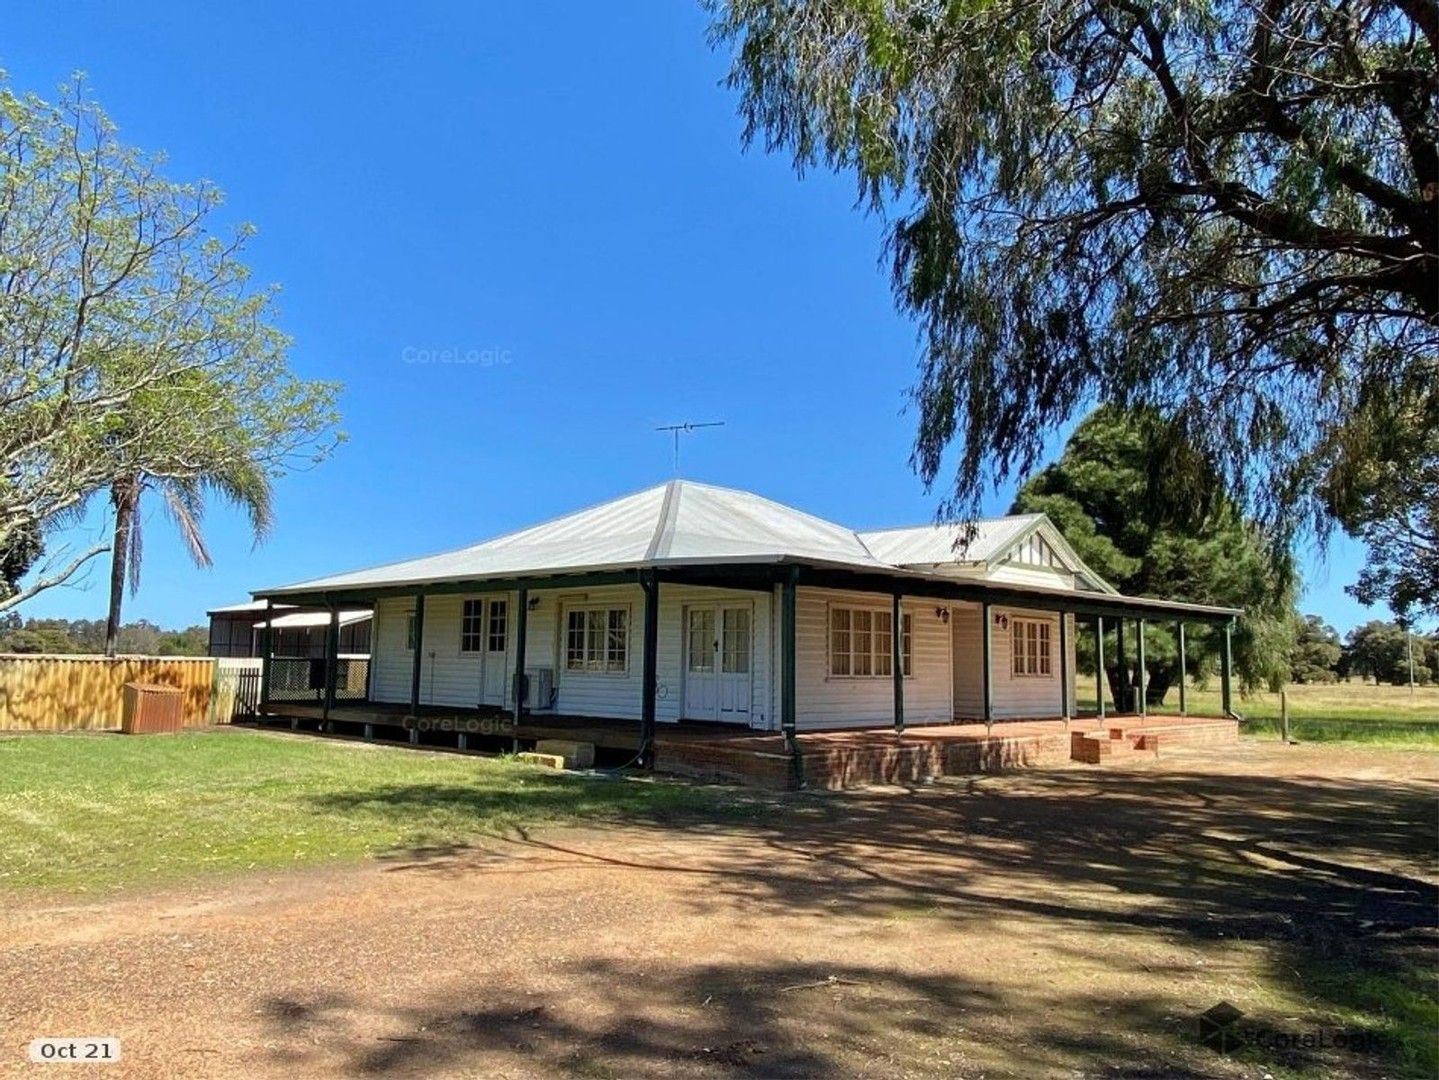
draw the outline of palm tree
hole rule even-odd
[[[161,498],[168,515],[176,525],[195,564],[204,569],[213,564],[201,527],[207,495],[215,494],[246,513],[257,545],[268,533],[273,523],[271,482],[265,470],[247,461],[220,471],[197,476],[161,476],[140,472],[112,485],[110,495],[115,512],[105,655],[116,655],[126,579],[132,595],[138,589],[143,559],[143,535],[140,505],[144,492],[155,491]]]

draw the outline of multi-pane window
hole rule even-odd
[[[489,652],[502,652],[506,651],[507,625],[507,600],[492,600],[489,606],[488,635],[487,647]]]
[[[1011,624],[1012,656],[1012,673],[1017,676],[1048,676],[1052,673],[1051,626],[1049,622],[1024,619],[1012,619]]]
[[[484,601],[480,599],[466,599],[463,603],[461,623],[460,653],[472,653],[481,651],[484,643]]]
[[[602,673],[623,673],[627,670],[628,652],[629,613],[627,608],[587,608],[568,610],[566,624],[566,669],[572,671]]]
[[[830,674],[834,676],[857,677],[887,677],[892,674],[893,634],[892,612],[888,610],[853,607],[831,607],[830,612]],[[903,613],[901,624],[901,650],[903,673],[907,676],[912,675],[912,657],[913,639],[911,614]]]
[[[750,669],[750,610],[743,608],[723,608],[722,621],[722,672],[728,674],[747,674]]]

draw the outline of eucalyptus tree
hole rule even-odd
[[[107,539],[75,550],[55,545],[56,535],[93,497],[145,477],[190,493],[242,473],[268,479],[326,455],[334,445],[336,385],[299,378],[288,366],[289,339],[276,326],[274,287],[254,287],[240,255],[253,230],[246,226],[224,231],[216,221],[221,195],[210,183],[176,183],[161,174],[162,160],[121,143],[114,125],[78,85],[63,89],[57,104],[14,92],[0,81],[0,568],[0,611],[68,579],[111,545]]]
[[[888,252],[896,301],[922,328],[915,465],[928,483],[955,462],[943,511],[972,514],[985,485],[1032,469],[1053,433],[1098,403],[1150,407],[1171,429],[1150,472],[1149,496],[1202,517],[1219,491],[1235,497],[1283,538],[1307,524],[1326,532],[1336,509],[1322,488],[1363,472],[1378,446],[1350,430],[1370,400],[1439,396],[1439,5],[1429,0],[1188,0],[1160,5],[1124,0],[711,0],[714,42],[733,51],[728,85],[738,91],[745,140],[790,153],[798,170],[824,166],[856,175],[862,205],[888,218]]]

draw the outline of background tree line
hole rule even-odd
[[[100,654],[107,650],[107,619],[23,619],[17,612],[0,613],[0,653]],[[137,620],[119,628],[116,651],[121,654],[169,656],[203,656],[207,654],[209,634],[207,625],[196,625],[180,630],[167,630],[147,620]]]

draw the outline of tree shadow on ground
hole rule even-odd
[[[1383,1046],[1382,1062],[1415,1073],[1436,1068],[1431,1009],[1439,892],[1434,883],[1439,811],[1434,785],[1377,779],[1242,775],[1171,767],[1125,771],[1043,770],[947,782],[923,788],[787,798],[772,813],[720,819],[686,813],[658,823],[639,812],[621,825],[600,824],[581,840],[508,832],[499,843],[542,854],[525,872],[554,873],[577,864],[696,877],[695,904],[706,910],[742,903],[755,914],[836,913],[864,916],[917,910],[952,927],[1020,916],[1061,924],[1093,936],[1252,944],[1265,950],[1273,990],[1308,1003],[1315,1014],[1372,1032]],[[403,816],[442,806],[463,814],[488,797],[460,786],[417,786],[366,792],[365,805]],[[496,856],[494,845],[395,853],[406,872],[475,873]],[[954,988],[909,985],[899,972],[863,972],[864,980],[890,979],[895,993],[927,999],[940,1018]],[[704,835],[703,857],[676,860],[663,851],[666,837]],[[673,1033],[649,1030],[629,1052],[667,1056],[675,1051]],[[763,1069],[815,1066],[771,1032],[766,1037],[779,1048]],[[1309,1060],[1295,1049],[1265,1059],[1295,1068]],[[355,805],[334,796],[322,800],[324,810],[346,812]],[[633,842],[636,828],[653,837],[652,852]],[[1345,1059],[1344,1067],[1360,1072],[1381,1062]],[[624,828],[624,843],[606,844],[606,830]]]
[[[1113,1063],[1106,1076],[1209,1076],[1173,1055],[1173,1040],[1136,1040],[1128,1028],[1152,1031],[1174,1026],[1161,1001],[1130,1002],[1121,1029],[1101,1017],[1113,1005],[1098,997],[1076,1003],[1096,1016],[1092,1029],[1051,1032],[1045,1040],[1006,1044],[1001,1016],[1006,1005],[984,990],[957,980],[900,973],[890,967],[779,963],[763,966],[716,964],[660,970],[644,962],[592,961],[579,966],[565,992],[539,991],[508,997],[484,986],[468,986],[380,1013],[371,1029],[357,1028],[340,999],[319,1006],[289,998],[266,1001],[273,1061],[290,1069],[319,1071],[327,1066],[357,1076],[429,1075],[482,1070],[485,1075],[826,1077],[862,1074],[948,1076],[993,1072],[997,1063],[1017,1075],[1054,1074],[1077,1056]],[[576,1001],[603,1001],[601,1009],[578,1007]]]

